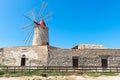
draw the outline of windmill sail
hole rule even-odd
[[[41,6],[41,8],[38,14],[39,15],[36,15],[35,10],[34,8],[31,12],[30,10],[31,15],[30,16],[22,15],[32,23],[26,25],[23,27],[23,31],[28,30],[31,28],[33,29],[29,32],[29,33],[25,40],[25,43],[30,43],[28,42],[32,40],[30,40],[32,37],[32,33],[33,35],[33,40],[32,45],[35,46],[49,45],[49,39],[48,32],[48,28],[45,23],[44,20],[48,20],[52,17],[53,13],[49,13],[45,15],[43,14],[48,4],[49,3],[43,2]],[[35,26],[32,26],[33,25]]]

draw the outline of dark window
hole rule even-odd
[[[22,55],[21,62],[21,66],[25,66],[26,58],[26,56],[24,55]]]
[[[49,42],[47,42],[47,45],[49,45]]]
[[[101,63],[102,61],[102,68],[107,68],[108,67],[107,60],[108,59],[102,59]]]
[[[78,66],[78,56],[73,56],[72,60],[73,64],[73,68],[77,68]]]

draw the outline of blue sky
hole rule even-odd
[[[46,23],[49,28],[49,32],[50,44],[53,46],[55,46],[63,48],[70,48],[78,44],[101,44],[107,46],[105,47],[114,48],[120,48],[120,1],[118,0],[46,0],[44,1],[48,2],[47,10],[53,11],[54,13],[54,15],[50,21],[46,22]],[[20,46],[25,46],[24,41],[25,38],[27,33],[22,31],[22,27],[27,23],[26,19],[22,16],[24,13],[29,12],[32,8],[36,7],[39,8],[38,6],[41,4],[42,0],[0,0],[0,47]]]

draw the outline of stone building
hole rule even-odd
[[[51,66],[71,66],[75,67],[82,66],[80,67],[94,66],[105,67],[120,66],[120,49],[108,49],[104,47],[101,47],[101,44],[100,46],[98,45],[94,45],[96,47],[93,47],[93,45],[85,45],[86,47],[83,48],[83,45],[82,45],[78,46],[78,47],[79,48],[75,47],[72,49],[63,49],[49,48],[48,57],[49,55],[48,61],[48,65]],[[97,48],[97,46],[99,47],[101,48]]]
[[[86,45],[85,44],[83,49],[83,45],[78,45],[78,46],[71,49],[62,49],[45,45],[43,46],[38,46],[20,47],[15,47],[1,48],[0,51],[0,64],[11,66],[71,66],[75,67],[82,66],[80,67],[92,66],[107,67],[116,66],[120,66],[120,49],[109,49],[102,46],[102,47],[98,45],[94,45],[96,47],[92,47],[94,46],[92,45]],[[96,48],[97,46],[101,48]],[[89,50],[88,48],[89,46]]]
[[[1,48],[0,51],[0,64],[11,66],[39,66],[37,65],[42,66],[47,65],[48,54],[48,50],[47,46],[30,46],[28,47],[15,47]]]
[[[104,68],[112,66],[120,66],[120,49],[110,49],[103,46],[104,45],[86,44],[78,45],[70,49],[63,49],[50,46],[49,47],[49,42],[48,29],[43,19],[39,22],[35,22],[36,24],[34,31],[33,46],[12,47],[2,48],[0,48],[0,63],[1,65],[16,66],[71,66],[75,67],[82,66],[80,67],[95,66],[104,67]]]

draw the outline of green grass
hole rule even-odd
[[[65,72],[53,71],[41,71],[43,70],[39,71],[41,70],[35,71],[28,72],[30,71],[22,72],[7,72],[0,70],[0,76],[3,77],[3,76],[8,77],[13,77],[26,76],[34,76],[32,75],[39,76],[45,76],[43,77],[50,76],[63,76],[74,75],[72,74],[77,75],[87,74],[89,76],[97,77],[102,75],[107,76],[117,76],[117,74],[113,72],[90,72],[86,73],[76,72],[67,72],[63,71]]]
[[[0,64],[0,67],[7,67],[7,65]]]
[[[32,75],[41,76],[63,76],[73,74],[69,72],[65,72],[53,71],[41,71],[37,70],[39,71],[34,71],[28,72],[30,71],[26,72],[8,72],[0,71],[0,76],[3,77],[1,76],[9,77],[13,77],[26,76],[34,76]]]

